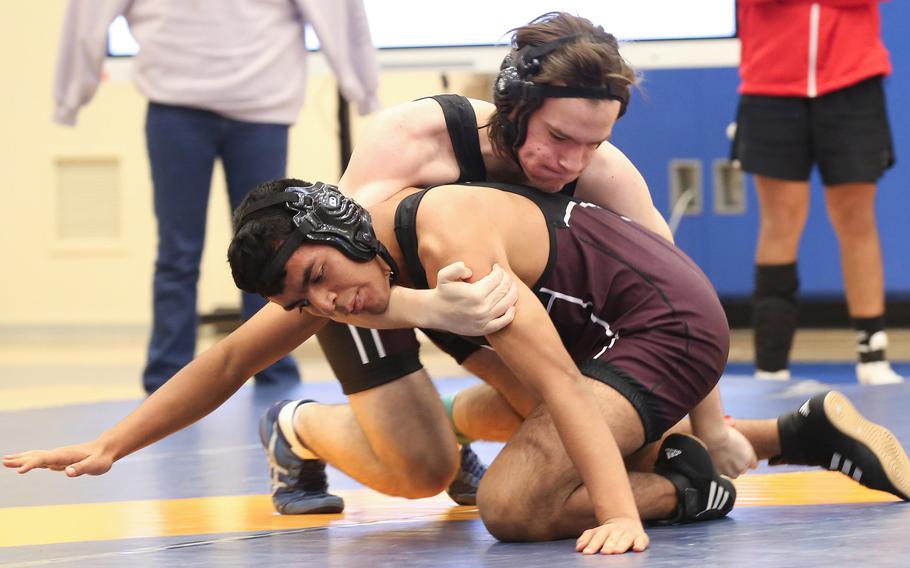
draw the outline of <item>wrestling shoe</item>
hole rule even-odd
[[[481,479],[485,473],[487,468],[469,445],[462,445],[460,452],[460,466],[455,478],[449,486],[446,491],[452,500],[459,505],[476,505],[477,490]]]
[[[279,417],[286,406],[291,418],[297,406],[305,402],[281,401],[273,405],[261,418],[259,428],[260,439],[265,449],[268,458],[272,492],[272,500],[276,510],[283,515],[327,513],[341,513],[344,508],[344,502],[341,497],[328,493],[328,485],[325,470],[325,462],[319,459],[304,459],[296,455],[287,436],[293,436],[297,446],[302,447],[294,432],[282,427],[279,421]]]
[[[771,465],[786,464],[820,466],[833,471],[839,471],[867,487],[891,493],[904,500],[910,500],[910,460],[898,440],[889,430],[864,418],[841,392],[832,391],[812,397],[797,410],[783,415],[777,420],[782,454],[768,460]]]
[[[761,380],[766,380],[787,381],[791,379],[791,374],[788,368],[776,371],[765,371],[757,368],[754,374],[754,378]]]
[[[856,366],[856,373],[858,382],[863,385],[875,385],[896,384],[903,383],[905,379],[894,371],[888,361],[873,361],[875,362],[858,363]]]
[[[712,520],[724,517],[732,510],[736,497],[736,488],[728,478],[717,473],[707,450],[697,438],[680,434],[671,434],[664,441],[660,448],[654,471],[670,480],[676,488],[678,500],[677,511],[673,518],[653,523],[659,525],[673,525]]]

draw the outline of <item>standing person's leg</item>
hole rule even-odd
[[[858,334],[858,351],[857,378],[861,384],[890,384],[903,382],[903,378],[892,370],[886,359],[887,337],[885,333],[884,302],[884,269],[874,209],[875,203],[876,185],[871,183],[854,183],[828,186],[826,190],[826,200],[829,216],[838,238],[848,311]]]
[[[207,111],[149,103],[146,125],[146,135],[154,192],[154,208],[157,221],[158,245],[153,287],[153,323],[146,366],[143,372],[143,387],[150,394],[195,357],[197,319],[196,307],[199,266],[204,242],[206,213],[218,132],[218,116]]]
[[[245,195],[258,184],[268,180],[282,178],[286,176],[288,145],[288,125],[243,122],[222,118],[225,135],[221,140],[220,153],[225,173],[232,211],[238,206]],[[292,356],[288,355],[258,373],[255,378],[257,384],[274,384],[293,385],[299,383],[300,377],[297,365]],[[266,299],[242,291],[243,316],[244,322],[265,305]]]
[[[792,181],[756,175],[754,179],[760,206],[760,225],[755,258],[755,287],[753,299],[753,325],[756,367],[756,374],[758,378],[789,379],[789,356],[798,321],[797,295],[799,284],[797,266],[799,242],[807,219],[809,207],[809,185],[807,181]]]
[[[875,213],[876,182],[894,162],[890,131],[880,76],[823,96],[813,104],[813,115],[819,166],[826,188],[826,202],[829,216],[838,238],[848,309],[857,333],[857,378],[861,384],[886,384],[904,382],[892,369],[886,359],[887,337],[884,330],[884,271]]]
[[[881,317],[884,312],[884,270],[875,214],[876,185],[872,183],[853,183],[827,186],[825,194],[828,214],[838,239],[848,308],[851,318],[868,318]]]
[[[797,293],[799,284],[796,263],[799,243],[808,213],[809,197],[808,181],[813,161],[809,101],[803,98],[741,95],[737,116],[737,126],[731,154],[741,165],[743,170],[753,174],[760,205],[760,226],[755,255],[755,286],[753,298],[753,323],[756,369],[758,378],[789,379],[789,354],[797,323]]]

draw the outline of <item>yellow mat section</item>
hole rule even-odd
[[[802,505],[865,503],[899,501],[898,498],[888,493],[867,489],[839,472],[825,471],[801,471],[797,472],[746,475],[734,481],[738,492],[736,506],[769,506]]]
[[[477,508],[453,506],[446,495],[420,500],[409,500],[384,496],[369,490],[340,491],[347,504],[346,513],[337,515],[282,516],[275,513],[268,495],[236,496],[8,508],[0,509],[0,547],[151,537],[282,530],[353,525],[409,519],[460,520],[477,518]],[[864,488],[836,472],[808,471],[773,474],[751,474],[736,480],[738,495],[737,507],[751,506],[862,503],[896,501],[894,496]]]
[[[454,506],[446,495],[414,501],[384,496],[369,490],[337,491],[346,500],[347,508],[344,514],[283,516],[275,512],[269,495],[233,496],[164,500],[78,504],[0,509],[0,547],[53,544],[58,543],[239,532],[268,531],[353,525],[414,518],[426,518],[434,520],[456,520],[476,517],[476,508]]]

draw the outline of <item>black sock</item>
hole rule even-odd
[[[886,360],[885,351],[883,348],[876,349],[870,348],[870,340],[874,334],[884,331],[884,316],[867,318],[853,318],[853,325],[857,332],[857,350],[860,363],[882,361]]]

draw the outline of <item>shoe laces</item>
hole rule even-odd
[[[325,463],[320,460],[314,459],[309,460],[301,460],[301,464],[294,468],[296,471],[296,483],[294,483],[294,489],[302,490],[306,492],[326,492],[328,489],[327,476],[325,470]]]
[[[459,477],[468,476],[474,478],[476,484],[483,476],[487,469],[475,452],[468,446],[464,446],[461,451],[461,465],[459,473]]]

